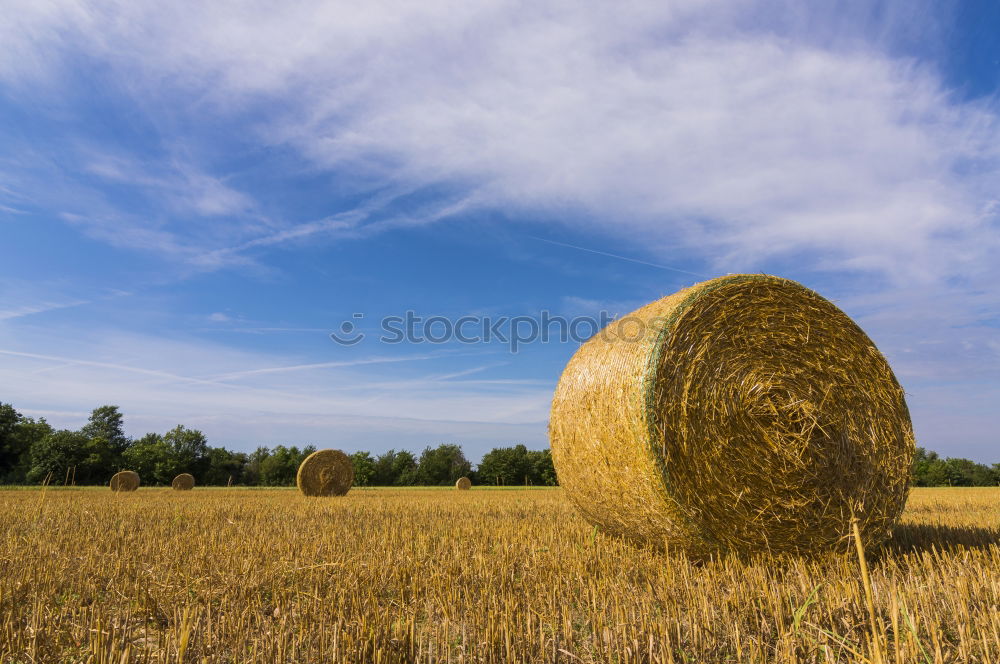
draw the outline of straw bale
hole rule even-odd
[[[174,490],[185,491],[193,489],[195,482],[194,477],[188,473],[182,473],[175,477],[172,482],[171,485]]]
[[[906,502],[914,439],[904,394],[884,357],[861,329],[832,303],[794,281],[766,275],[731,275],[700,283],[654,302],[613,323],[580,347],[565,369],[554,395],[549,429],[553,458],[560,484],[585,518],[608,533],[701,556],[721,552],[805,552],[846,546],[852,516],[856,516],[865,545],[877,545],[888,537]]]
[[[137,490],[140,484],[140,479],[138,474],[130,470],[125,470],[117,473],[113,476],[110,482],[110,488],[116,492],[129,492]]]
[[[459,490],[468,490],[471,488],[472,484],[471,480],[467,477],[461,477],[456,481],[455,488]]]
[[[325,449],[314,452],[304,459],[298,470],[296,481],[299,489],[305,496],[343,496],[349,491],[353,483],[354,476],[353,465],[349,457],[340,450]]]

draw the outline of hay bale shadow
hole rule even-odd
[[[894,527],[893,535],[881,548],[881,555],[900,555],[930,551],[944,551],[960,548],[980,549],[1000,545],[1000,529],[971,526],[956,526],[925,524],[901,524]]]

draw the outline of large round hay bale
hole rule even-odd
[[[138,474],[130,470],[125,470],[117,473],[113,476],[109,484],[111,489],[116,492],[129,492],[137,490],[140,484],[140,479]]]
[[[471,488],[472,484],[471,480],[467,477],[461,477],[456,481],[455,488],[459,490],[468,490]]]
[[[849,545],[852,515],[856,515],[865,544],[884,542],[904,507],[914,446],[912,428],[903,393],[887,362],[864,332],[832,303],[794,281],[763,275],[731,275],[700,283],[652,303],[611,324],[580,347],[567,366],[555,391],[550,422],[551,447],[559,482],[582,515],[607,532],[701,556],[717,552],[805,552]]]
[[[192,490],[195,484],[195,479],[190,473],[183,473],[176,476],[173,480],[171,484],[172,489],[181,491]]]
[[[314,452],[304,459],[299,468],[297,474],[296,483],[301,492],[307,496],[341,496],[346,494],[352,486],[354,477],[353,465],[349,457],[340,450],[325,449]]]

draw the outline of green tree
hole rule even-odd
[[[268,456],[260,462],[260,485],[265,486],[287,486],[294,483],[296,471],[295,467],[295,459],[299,456],[297,448],[287,448],[281,444],[272,449]]]
[[[81,433],[89,438],[104,438],[115,455],[121,455],[131,442],[125,434],[123,418],[118,406],[112,405],[106,405],[94,409],[86,425],[81,429]]]
[[[113,452],[104,438],[89,438],[80,432],[61,430],[50,433],[39,440],[31,447],[31,465],[26,478],[29,482],[40,482],[48,478],[51,484],[62,484],[68,476],[73,475],[77,484],[90,484],[103,482],[108,469],[113,462]]]
[[[159,434],[149,433],[132,443],[123,455],[122,466],[138,473],[142,482],[146,484],[165,484],[170,482],[177,474],[170,447]]]
[[[917,447],[915,451],[911,471],[911,484],[915,486],[930,486],[928,476],[930,464],[938,459],[938,455],[934,452],[928,452],[924,447]]]
[[[116,460],[119,456],[105,438],[88,438],[84,445],[85,451],[82,462],[71,471],[70,479],[76,484],[101,484],[110,479]]]
[[[268,457],[271,451],[265,446],[259,446],[255,451],[250,454],[244,467],[243,478],[245,483],[249,486],[257,486],[261,484],[261,468],[264,462]]]
[[[396,455],[395,449],[391,449],[375,458],[374,474],[370,480],[372,485],[377,486],[393,486],[396,482],[396,478],[393,472],[393,466]]]
[[[209,447],[207,454],[207,466],[201,479],[202,483],[206,485],[224,486],[231,483],[236,484],[245,483],[244,470],[248,460],[248,455],[241,453],[235,453],[221,447]]]
[[[398,471],[396,483],[397,486],[414,486],[419,485],[419,472],[418,463],[415,456],[411,453],[405,450],[400,452],[397,458],[398,463],[397,466]]]
[[[352,462],[354,473],[354,484],[358,486],[370,486],[375,474],[375,460],[368,451],[359,451],[349,456]]]
[[[952,486],[991,486],[995,484],[995,480],[991,467],[963,458],[948,458],[946,462]]]
[[[941,459],[937,453],[918,447],[915,451],[912,474],[912,485],[917,486],[993,486],[1000,482],[1000,464],[996,464],[992,467],[963,458],[953,458]]]
[[[0,483],[21,483],[26,481],[26,476],[31,467],[31,449],[40,440],[54,431],[44,418],[37,420],[23,416],[9,404],[0,404]]]
[[[915,451],[911,482],[915,486],[950,486],[956,477],[954,472],[950,470],[945,461],[934,451],[929,451],[919,446]]]
[[[532,463],[526,447],[521,443],[513,447],[496,448],[485,454],[478,467],[477,472],[479,481],[484,484],[505,485],[515,485],[524,483],[526,479],[530,480],[532,472]]]
[[[205,436],[201,431],[187,428],[182,425],[178,425],[163,436],[163,442],[168,446],[170,451],[169,456],[172,466],[170,481],[178,474],[184,472],[190,473],[198,479],[207,467],[208,444]]]
[[[951,486],[956,478],[945,461],[939,458],[936,458],[928,463],[925,478],[926,486]]]
[[[20,430],[22,416],[12,405],[0,403],[0,482],[8,482],[17,481],[19,473],[16,471],[22,462],[23,457],[30,447],[24,447],[24,440]]]
[[[417,483],[418,464],[413,454],[405,450],[398,451],[391,449],[375,459],[375,471],[371,481],[374,486],[409,486]]]
[[[529,466],[529,479],[532,484],[537,485],[553,486],[557,485],[557,478],[553,463],[550,449],[542,450],[529,450],[527,454]]]
[[[315,452],[315,446],[308,446],[301,450],[294,446],[290,447],[278,445],[271,452],[260,464],[260,484],[264,486],[291,486],[295,484],[296,476],[299,466],[306,456]]]
[[[419,484],[430,486],[453,484],[458,478],[471,474],[471,465],[458,445],[450,444],[442,444],[435,448],[427,447],[422,453],[418,464],[417,475],[417,480]]]

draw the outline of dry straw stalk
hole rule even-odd
[[[194,477],[188,473],[183,473],[176,476],[173,480],[171,484],[172,489],[180,491],[185,491],[193,489],[195,482]]]
[[[109,484],[111,489],[116,492],[129,492],[137,490],[140,484],[140,480],[139,476],[136,472],[129,470],[125,470],[117,473],[113,476]]]
[[[298,470],[296,481],[299,489],[305,496],[341,496],[346,494],[352,486],[354,477],[353,465],[349,457],[340,450],[325,449],[314,452],[304,459]]]
[[[467,477],[461,477],[456,481],[455,488],[459,490],[467,490],[471,489],[472,484],[471,480]]]
[[[904,394],[885,359],[864,332],[831,302],[793,281],[765,275],[731,275],[700,283],[652,303],[615,322],[582,346],[567,365],[555,392],[550,422],[550,439],[559,481],[580,512],[592,523],[616,535],[703,555],[719,552],[798,552],[850,546],[852,508],[866,547],[886,540],[905,505],[914,441]]]

